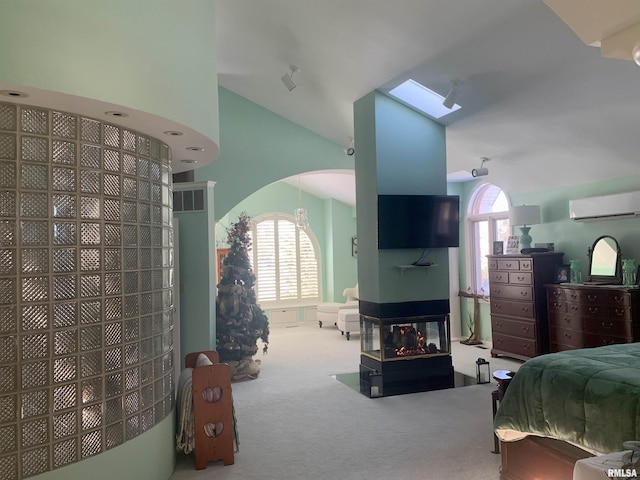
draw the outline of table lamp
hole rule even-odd
[[[531,244],[532,238],[529,234],[530,229],[530,225],[539,224],[541,219],[540,212],[540,207],[537,205],[523,205],[521,206],[512,206],[509,212],[509,221],[511,226],[520,226],[521,235],[520,238],[520,244],[521,250],[531,248]]]

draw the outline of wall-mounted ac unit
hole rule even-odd
[[[625,193],[587,198],[569,201],[570,218],[575,221],[589,221],[611,219],[616,219],[632,217],[640,215],[640,191],[634,191]]]

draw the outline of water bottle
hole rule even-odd
[[[622,269],[623,275],[623,284],[627,286],[635,285],[635,280],[636,268],[634,259],[623,259]]]

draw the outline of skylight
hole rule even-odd
[[[409,79],[396,87],[389,92],[390,95],[407,104],[437,119],[438,119],[461,108],[459,104],[454,104],[451,109],[448,108],[443,105],[444,97],[413,80]]]

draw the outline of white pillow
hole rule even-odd
[[[213,363],[204,353],[200,353],[202,354],[199,354],[197,359],[196,366],[197,367],[209,365],[213,365]]]

